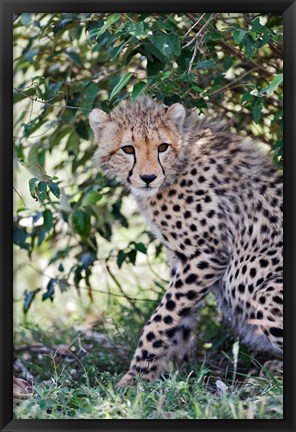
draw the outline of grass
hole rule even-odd
[[[101,323],[99,332],[94,324],[91,330],[81,330],[56,328],[44,333],[38,326],[25,323],[21,331],[23,342],[31,345],[19,344],[16,353],[18,359],[32,376],[33,386],[33,398],[25,400],[15,400],[14,415],[16,419],[270,419],[279,419],[283,417],[282,394],[282,379],[267,372],[264,379],[255,377],[249,385],[246,379],[247,370],[243,365],[240,354],[231,360],[231,356],[237,352],[237,346],[227,355],[208,352],[208,356],[204,359],[199,358],[196,364],[187,366],[182,373],[172,369],[172,373],[154,383],[147,383],[138,378],[135,386],[124,389],[116,389],[116,384],[128,366],[128,362],[134,349],[128,337],[123,338],[119,333],[113,340],[111,330],[103,332]],[[225,359],[222,367],[216,365],[221,359]],[[135,334],[132,338],[136,344]]]
[[[106,372],[97,374],[93,387],[89,385],[89,379],[86,373],[82,382],[74,382],[67,376],[63,374],[53,377],[50,383],[36,385],[34,398],[18,403],[15,408],[15,417],[23,419],[116,419],[264,419],[269,418],[278,419],[282,418],[282,408],[281,385],[280,381],[264,384],[261,389],[260,394],[253,397],[246,397],[245,388],[239,386],[227,389],[225,393],[219,394],[214,387],[206,386],[204,380],[206,370],[202,369],[196,377],[189,374],[173,375],[167,379],[150,384],[139,381],[135,388],[116,390],[115,385],[119,378],[116,374]]]

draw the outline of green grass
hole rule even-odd
[[[233,388],[229,387],[224,394],[218,395],[214,385],[205,384],[206,369],[201,369],[198,375],[188,374],[174,374],[169,378],[150,384],[138,381],[134,388],[116,390],[115,385],[119,378],[116,374],[111,374],[107,372],[97,374],[93,386],[90,385],[87,372],[79,383],[69,380],[69,377],[63,374],[54,376],[49,383],[37,384],[34,389],[35,393],[34,398],[18,403],[15,407],[15,417],[23,419],[117,419],[264,419],[269,418],[278,419],[282,418],[282,403],[281,382],[278,380],[264,384],[260,390],[260,394],[252,397],[246,397],[246,388],[237,385]]]
[[[15,401],[14,416],[18,419],[197,419],[279,419],[283,417],[282,394],[282,379],[266,372],[266,379],[254,378],[251,384],[246,383],[247,370],[236,343],[228,354],[223,351],[218,353],[209,348],[206,358],[198,357],[196,364],[187,366],[182,373],[172,369],[171,374],[153,383],[147,383],[138,378],[135,386],[123,389],[116,389],[116,384],[126,370],[137,340],[136,335],[140,329],[140,325],[134,329],[134,334],[124,336],[113,329],[103,330],[102,324],[94,324],[91,331],[83,329],[78,332],[74,327],[66,329],[59,327],[44,332],[38,325],[26,323],[19,328],[16,355],[33,377],[33,398]]]

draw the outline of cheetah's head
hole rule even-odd
[[[180,153],[182,142],[181,136],[182,126],[185,118],[186,112],[183,106],[179,104],[175,104],[170,107],[158,104],[153,100],[147,97],[142,97],[137,102],[127,101],[122,101],[109,115],[99,109],[95,109],[90,113],[89,120],[99,146],[94,158],[95,162],[109,175],[118,176],[125,185],[135,194],[139,196],[150,196],[156,194],[159,189],[172,181],[175,175],[180,158]]]

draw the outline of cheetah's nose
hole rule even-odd
[[[148,185],[152,182],[157,178],[157,176],[153,174],[148,174],[150,175],[140,175],[140,178]]]

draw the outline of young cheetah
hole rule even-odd
[[[223,125],[200,118],[195,112],[187,111],[181,104],[175,104],[170,107],[158,104],[147,96],[135,102],[123,101],[109,115],[96,108],[90,113],[90,123],[99,146],[95,156],[96,163],[110,176],[118,176],[134,195],[153,232],[165,246],[168,253],[171,277],[169,287],[160,304],[144,328],[129,370],[118,385],[126,385],[138,375],[149,381],[155,380],[164,371],[169,358],[179,363],[187,357],[198,308],[209,292],[214,292],[224,315],[243,342],[258,351],[266,351],[278,357],[282,356],[282,298],[282,176],[268,158],[257,151],[254,144],[239,136],[228,133]]]

